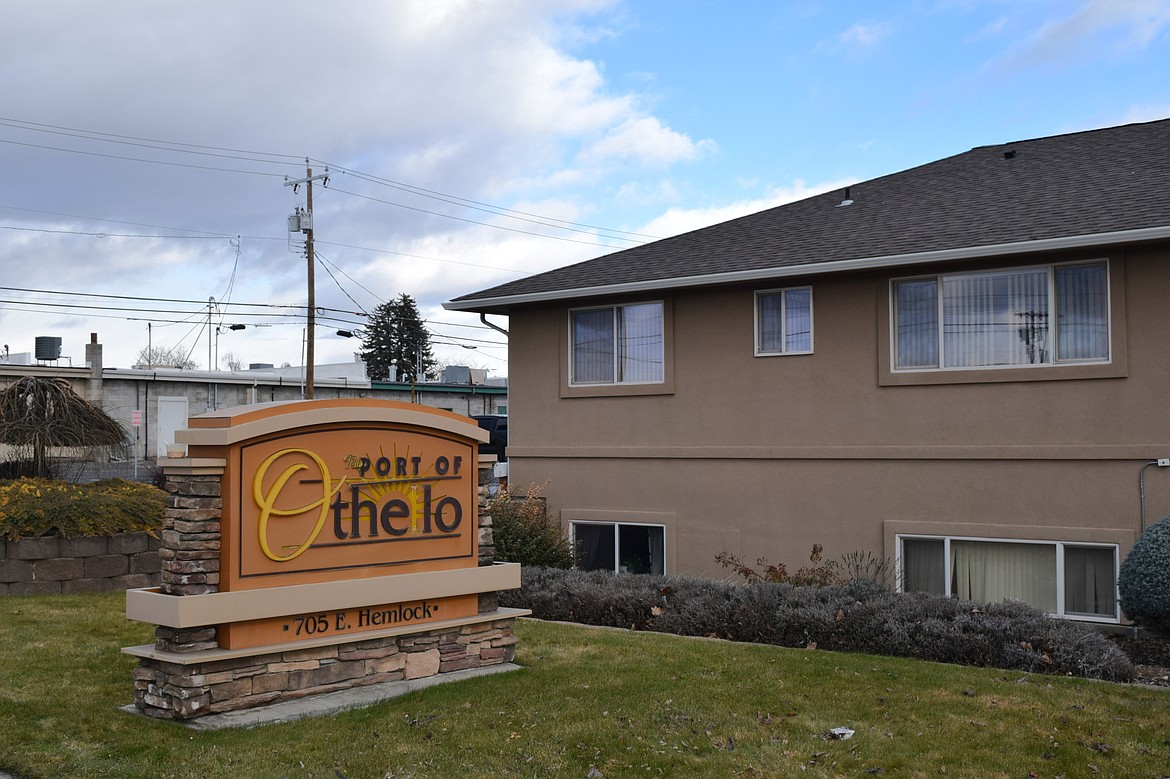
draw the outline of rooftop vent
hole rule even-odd
[[[844,191],[844,198],[838,205],[838,207],[853,205],[854,201],[850,195],[850,187],[846,187]]]
[[[1017,156],[1017,152],[1014,150],[1008,150],[1003,152],[1003,159],[1008,160],[1013,159]]]

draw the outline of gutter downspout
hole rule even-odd
[[[1170,467],[1170,458],[1160,458],[1162,459],[1152,460],[1144,464],[1140,470],[1139,475],[1139,495],[1141,507],[1141,531],[1143,534],[1146,529],[1146,518],[1145,499],[1144,476],[1145,470],[1152,465],[1156,465],[1162,468]]]
[[[480,312],[480,321],[485,325],[499,332],[505,336],[509,336],[509,331],[487,320],[486,313]]]

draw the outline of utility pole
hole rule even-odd
[[[328,168],[321,174],[314,176],[306,158],[306,178],[297,180],[285,180],[285,186],[294,186],[294,193],[301,183],[306,184],[306,209],[303,215],[298,213],[298,229],[306,235],[307,278],[307,317],[305,341],[305,399],[314,399],[315,325],[315,265],[313,215],[313,196],[312,181],[320,179],[326,186],[328,181]],[[290,221],[290,229],[293,223],[294,216]]]
[[[216,388],[211,373],[216,368],[212,362],[212,322],[215,303],[214,297],[209,297],[208,304],[208,369],[209,375],[207,405],[208,411],[215,410],[216,406],[215,394]]]

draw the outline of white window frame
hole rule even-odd
[[[663,549],[662,554],[662,575],[666,575],[667,570],[666,561],[668,557],[667,527],[663,524],[655,523],[629,522],[586,519],[575,519],[570,521],[570,540],[575,550],[577,543],[577,525],[608,526],[613,528],[614,544],[614,573],[622,573],[620,541],[620,528],[625,527],[639,527],[656,528],[660,530],[662,534]]]
[[[1116,580],[1120,562],[1118,544],[1105,542],[1074,542],[1055,540],[936,535],[924,534],[896,534],[895,567],[898,592],[904,592],[903,541],[908,540],[943,541],[943,560],[944,592],[947,597],[954,597],[954,585],[951,559],[951,542],[956,541],[967,541],[993,543],[1042,545],[1056,547],[1055,585],[1056,599],[1056,612],[1048,612],[1051,616],[1079,621],[1113,624],[1120,623],[1120,600]],[[1065,551],[1067,547],[1102,549],[1110,549],[1113,554],[1114,589],[1114,612],[1112,616],[1065,611]]]
[[[666,375],[666,305],[664,300],[646,300],[614,304],[573,308],[568,310],[568,359],[569,387],[597,387],[620,386],[655,385],[664,384]],[[654,379],[642,381],[617,380],[622,355],[619,346],[618,313],[621,309],[645,305],[656,305],[659,309],[659,317],[662,324],[659,347],[659,376]],[[574,371],[576,365],[573,320],[575,314],[584,312],[607,310],[613,312],[614,322],[614,363],[612,367],[613,381],[578,381]]]
[[[1112,282],[1110,262],[1107,257],[1089,260],[1035,265],[1001,267],[993,269],[932,274],[894,278],[889,281],[888,299],[890,347],[889,360],[891,373],[899,374],[914,373],[935,373],[969,371],[985,371],[1057,368],[1063,366],[1111,364],[1113,355],[1112,340],[1113,331]],[[1045,270],[1047,275],[1049,311],[1057,314],[1049,318],[1052,323],[1048,330],[1049,349],[1053,356],[1049,362],[999,365],[945,366],[944,335],[945,326],[943,284],[945,279],[1021,272],[1031,270]],[[1059,324],[1059,313],[1057,310],[1056,269],[1092,265],[1103,265],[1105,269],[1105,290],[1108,355],[1104,358],[1076,359],[1060,359],[1056,353],[1057,331]],[[897,288],[899,283],[932,280],[937,282],[938,327],[937,338],[937,366],[898,367],[898,321]]]
[[[754,330],[755,356],[764,357],[812,354],[814,349],[814,309],[812,289],[811,285],[802,286],[757,290],[754,296]],[[787,292],[807,291],[809,300],[809,348],[805,350],[787,350],[783,348],[776,350],[765,350],[761,343],[761,312],[760,301],[762,296],[782,293],[781,318],[782,331],[781,342],[785,343],[787,339],[787,313],[788,299]]]

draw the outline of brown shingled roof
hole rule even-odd
[[[455,298],[446,307],[457,310],[503,312],[510,303],[575,297],[630,288],[667,288],[746,277],[846,268],[851,261],[873,260],[876,265],[912,264],[915,255],[966,249],[974,257],[982,246],[992,255],[998,247],[1106,234],[1132,239],[1156,228],[1170,228],[1170,119],[975,148],[968,152],[850,186],[852,205],[842,206],[844,191],[838,190]]]

